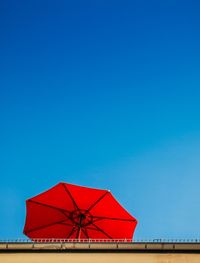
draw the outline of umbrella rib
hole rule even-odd
[[[80,234],[81,229],[80,225],[77,232],[77,234],[76,238],[78,239]]]
[[[59,208],[49,205],[41,203],[37,201],[31,200],[31,199],[27,201],[31,202],[36,203],[36,204],[50,208],[54,209],[61,212],[61,213],[65,215],[67,219],[71,220],[69,216],[64,213],[66,212],[70,214],[70,211],[63,209]]]
[[[74,205],[78,210],[79,208],[74,199],[70,192],[64,183],[62,183],[63,186],[65,190],[70,197]]]
[[[45,225],[30,229],[30,230],[24,232],[27,233],[28,233],[39,230],[43,228],[49,227],[56,224],[61,224],[65,221],[67,220],[65,219],[66,220],[62,220],[60,221]],[[71,226],[70,224],[69,226]]]
[[[82,228],[82,230],[87,238],[89,239],[89,238],[86,228]]]
[[[71,234],[72,235],[76,228],[74,225],[71,231],[67,237],[66,239],[70,238]]]
[[[70,213],[71,212],[65,209],[63,209],[56,207],[46,204],[41,203],[37,201],[33,200],[31,200],[31,199],[27,201],[32,202],[42,206],[48,207],[53,209],[58,210],[62,212],[66,212]]]
[[[109,235],[103,230],[96,225],[97,224],[92,223],[92,225],[93,225],[101,232],[105,235],[110,239],[114,239]]]
[[[102,200],[106,195],[107,193],[108,195],[109,191],[105,191],[107,192],[105,193],[91,205],[88,210],[89,211],[95,206],[96,206],[98,202]]]
[[[129,219],[117,218],[105,217],[95,216],[93,217],[97,219],[95,221],[107,219],[105,220],[114,220],[123,221],[136,222],[136,220],[134,219]]]

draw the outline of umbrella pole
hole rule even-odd
[[[78,239],[80,242],[81,232],[81,227],[79,227],[78,235]]]
[[[81,214],[80,217],[79,226],[78,235],[78,239],[80,242],[81,232],[82,221],[85,217],[85,216]]]

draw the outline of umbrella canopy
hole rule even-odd
[[[41,238],[76,239],[132,239],[137,222],[137,220],[123,208],[113,196],[110,191],[79,186],[66,183],[60,183],[50,189],[26,201],[26,207],[27,211],[24,232],[25,235],[32,239]]]

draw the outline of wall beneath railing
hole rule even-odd
[[[32,252],[43,251],[50,252],[54,251],[65,252],[74,251],[72,252],[80,251],[84,252],[103,251],[108,251],[110,250],[114,252],[143,252],[147,253],[151,252],[176,253],[184,252],[195,253],[200,253],[200,242],[154,242],[128,242],[124,240],[113,240],[109,241],[97,240],[88,241],[78,240],[46,240],[41,240],[29,241],[31,240],[23,241],[12,241],[0,242],[0,252],[9,252],[21,251]]]
[[[5,263],[131,263],[135,262],[140,263],[184,263],[200,263],[200,254],[177,253],[164,253],[166,254],[160,253],[107,253],[109,252],[103,253],[104,252],[94,253],[38,253],[16,253],[0,253],[0,262]]]
[[[142,263],[200,263],[200,240],[188,242],[160,242],[156,241],[152,242],[127,242],[127,240],[113,240],[111,241],[95,240],[33,240],[35,241],[28,240],[10,240],[0,242],[0,263],[77,263],[134,263],[132,262]]]

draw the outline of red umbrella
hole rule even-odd
[[[50,189],[26,201],[26,206],[27,212],[24,232],[30,239],[43,238],[74,239],[132,239],[137,222],[138,221],[122,207],[108,190],[102,190],[79,186],[66,183],[60,183]]]

